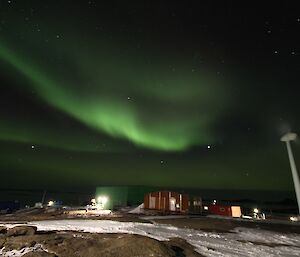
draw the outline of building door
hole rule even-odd
[[[176,211],[176,198],[172,197],[171,197],[169,201],[170,211]]]
[[[150,196],[149,199],[149,208],[151,209],[155,209],[155,205],[156,197],[154,197]]]

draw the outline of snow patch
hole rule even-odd
[[[43,250],[45,249],[43,249],[41,244],[37,244],[32,247],[25,247],[19,250],[12,250],[6,251],[4,246],[1,250],[0,248],[0,256],[7,257],[17,257],[22,256],[30,252],[44,251]]]
[[[229,257],[236,256],[254,257],[261,256],[267,257],[278,256],[300,256],[300,235],[296,234],[286,234],[256,229],[240,227],[233,230],[232,233],[224,233],[206,232],[198,230],[183,228],[178,228],[170,225],[160,224],[155,224],[128,222],[122,222],[107,220],[49,220],[47,221],[41,221],[29,222],[28,225],[36,226],[38,231],[78,231],[94,233],[121,233],[136,234],[156,239],[162,241],[168,240],[175,237],[182,238],[195,247],[196,251],[205,256]],[[15,226],[16,224],[10,226]]]
[[[127,213],[135,214],[139,214],[144,213],[144,203],[141,204],[132,210]]]

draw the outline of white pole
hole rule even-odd
[[[298,206],[298,211],[300,215],[300,187],[299,176],[296,167],[292,151],[290,141],[288,141],[290,140],[286,141],[287,148],[289,159],[290,164],[292,173],[293,179],[296,195]]]

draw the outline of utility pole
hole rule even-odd
[[[281,141],[286,143],[289,159],[290,164],[291,168],[292,174],[295,190],[298,206],[298,214],[300,214],[300,184],[299,177],[296,166],[294,158],[292,151],[291,144],[290,142],[296,140],[297,136],[297,134],[289,132],[281,137]]]
[[[46,193],[48,191],[44,190],[41,202],[42,204],[43,206],[44,204]]]

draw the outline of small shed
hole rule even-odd
[[[190,194],[189,201],[189,213],[192,214],[202,214],[203,212],[203,205],[202,198],[198,196],[191,196]]]
[[[189,210],[189,196],[186,194],[176,192],[166,191],[160,191],[158,192],[153,192],[145,194],[144,199],[144,208],[147,209],[157,210],[165,212],[172,212],[187,213]]]
[[[240,217],[242,213],[241,212],[241,207],[239,206],[234,206],[222,205],[216,204],[212,204],[208,206],[208,210],[210,214],[214,214],[219,215],[233,217]]]

